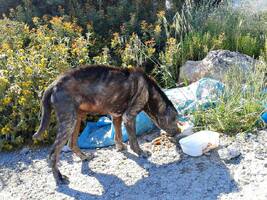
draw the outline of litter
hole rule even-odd
[[[263,121],[263,122],[267,124],[267,109],[261,116],[261,118]]]
[[[188,136],[192,134],[193,134],[193,130],[194,126],[193,123],[189,122],[191,121],[185,121],[187,122],[183,122],[178,125],[178,127],[179,127],[181,131],[180,136],[181,134],[184,138],[184,136]]]
[[[191,156],[201,156],[202,154],[207,152],[219,146],[219,133],[205,130],[206,131],[200,131],[195,133],[191,135],[181,139],[179,142],[181,146],[183,152]]]

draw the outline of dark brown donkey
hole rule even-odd
[[[133,69],[124,69],[99,65],[91,65],[75,69],[66,73],[53,82],[44,93],[42,100],[42,115],[41,124],[38,131],[34,134],[33,138],[38,139],[43,131],[44,132],[48,125],[52,107],[53,107],[56,113],[59,126],[56,139],[49,157],[51,162],[52,171],[57,184],[69,183],[67,177],[62,175],[57,166],[60,152],[62,148],[70,138],[70,147],[82,160],[87,159],[92,159],[92,155],[86,156],[77,146],[77,139],[82,118],[87,114],[111,114],[115,130],[115,142],[117,150],[122,150],[126,147],[122,142],[121,123],[123,120],[129,137],[130,148],[139,155],[146,156],[147,153],[142,151],[137,141],[135,126],[135,119],[138,113],[143,110],[148,114],[156,125],[167,132],[170,136],[174,136],[179,131],[176,120],[177,112],[173,105],[167,97],[153,80],[146,75],[141,70]]]

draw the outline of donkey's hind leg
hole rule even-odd
[[[77,118],[77,119],[74,130],[72,134],[70,139],[69,146],[75,154],[79,157],[80,157],[81,160],[90,160],[94,158],[94,155],[92,154],[87,155],[81,151],[79,147],[77,145],[77,138],[79,134],[80,127],[82,119],[82,117],[78,115]]]
[[[122,133],[121,126],[122,120],[122,116],[116,117],[113,116],[112,119],[115,130],[115,144],[117,151],[122,151],[127,149],[127,147],[122,141]]]
[[[74,131],[74,127],[77,122],[76,113],[75,114],[75,109],[70,106],[65,106],[61,104],[62,105],[56,106],[55,105],[55,110],[57,115],[57,119],[59,124],[56,139],[53,145],[52,150],[49,157],[51,164],[52,171],[57,185],[64,184],[68,184],[69,182],[67,177],[61,174],[57,166],[57,164],[59,160],[60,153],[62,148],[70,137],[72,132]]]

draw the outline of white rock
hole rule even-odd
[[[232,52],[228,50],[216,50],[214,51],[210,51],[205,58],[201,61],[188,61],[182,66],[180,70],[179,81],[182,82],[187,82],[191,83],[196,81],[204,77],[214,78],[214,79],[218,80],[222,80],[223,76],[231,66],[236,66],[245,72],[250,70],[253,66],[255,63],[259,63],[260,62],[256,60],[251,57],[244,54],[242,54],[238,52]]]
[[[226,160],[230,160],[237,157],[241,154],[240,150],[237,146],[233,145],[228,146],[227,148],[225,148],[218,150],[218,153],[221,159]]]

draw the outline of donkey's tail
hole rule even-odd
[[[46,89],[42,98],[42,112],[41,123],[39,128],[37,132],[33,135],[33,139],[39,139],[41,135],[46,129],[49,124],[51,113],[52,108],[51,103],[51,96],[53,89],[53,85],[50,85],[47,90]]]

